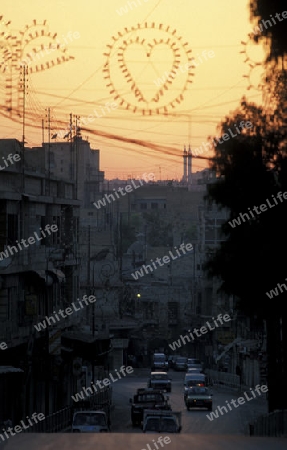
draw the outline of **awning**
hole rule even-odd
[[[39,276],[45,280],[46,280],[46,274],[45,270],[35,270],[34,272],[38,274]]]
[[[83,333],[79,332],[70,331],[62,333],[62,337],[67,339],[72,340],[79,341],[87,344],[91,344],[96,342],[98,338],[94,336],[94,337],[90,334]]]
[[[65,280],[65,275],[61,270],[55,269],[49,269],[47,270],[51,272],[55,275],[56,275],[60,283],[61,282]]]
[[[45,270],[33,270],[34,273],[37,273],[38,276],[42,278],[45,282],[47,286],[51,286],[52,285],[54,280],[53,280],[52,276],[47,274]]]
[[[23,373],[24,371],[22,369],[13,367],[14,366],[0,366],[0,376],[1,374],[12,373]]]
[[[64,351],[69,353],[73,352],[73,349],[65,346],[61,346],[61,351]]]

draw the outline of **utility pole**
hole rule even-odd
[[[25,118],[26,110],[26,85],[28,72],[28,68],[24,64],[22,67],[22,74],[23,80],[22,78],[23,83],[22,88],[23,101],[22,110],[22,187],[24,193],[25,191],[25,124],[26,126],[25,122],[26,116]]]
[[[88,228],[88,243],[87,260],[88,258],[87,265],[87,283],[89,294],[90,296],[91,294],[91,278],[90,274],[91,266],[91,226],[89,223]],[[93,303],[92,318],[92,335],[94,339],[95,333],[95,306]],[[94,354],[91,355],[92,371],[92,380],[94,383],[94,374],[95,376],[94,369]],[[94,275],[93,277],[93,282],[94,280]],[[94,340],[93,338],[93,342],[94,344]]]
[[[48,177],[49,191],[49,195],[51,195],[51,191],[50,186],[51,186],[51,182],[50,177],[51,179],[51,174],[50,169],[51,171],[50,164],[51,159],[50,154],[51,151],[50,146],[50,139],[51,123],[50,112],[50,108],[49,106],[47,115],[48,129]]]
[[[78,171],[79,153],[79,145],[78,136],[79,138],[78,129],[78,121],[80,121],[80,117],[79,116],[75,116],[75,130],[73,142],[74,142],[75,160],[75,181],[76,197],[77,199],[78,185]],[[71,138],[72,136],[72,130],[71,132]]]

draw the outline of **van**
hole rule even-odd
[[[188,373],[185,375],[184,384],[184,399],[187,394],[188,388],[193,386],[206,387],[207,385],[207,379],[205,374],[197,373]]]
[[[99,410],[94,411],[92,410],[81,411],[74,412],[72,423],[72,433],[91,433],[108,432],[109,429],[106,412]]]

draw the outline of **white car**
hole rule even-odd
[[[207,382],[206,375],[201,373],[188,373],[185,375],[184,384],[184,399],[185,399],[189,388],[194,386],[201,387],[205,387],[207,386]]]
[[[75,412],[73,416],[72,427],[72,433],[91,433],[108,432],[109,430],[106,413],[104,411],[98,410],[96,411],[88,410],[86,411],[79,411]]]
[[[157,371],[155,372],[151,372],[150,377],[148,381],[147,387],[166,391],[167,392],[171,392],[171,380],[168,376],[167,372],[163,372]]]
[[[182,428],[181,423],[181,418],[182,412],[168,411],[145,410],[143,418],[143,432],[146,433],[159,433],[157,432],[164,433],[180,433]]]

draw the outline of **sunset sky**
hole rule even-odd
[[[1,138],[22,138],[22,93],[19,83],[21,77],[19,66],[23,59],[33,71],[28,75],[25,102],[26,119],[25,138],[28,146],[39,146],[42,141],[42,121],[44,121],[44,140],[48,140],[47,112],[50,107],[51,135],[64,133],[69,122],[69,115],[78,116],[84,130],[82,135],[90,141],[92,148],[100,148],[100,165],[107,178],[139,177],[146,172],[153,172],[157,179],[180,179],[182,175],[182,153],[184,144],[195,148],[206,142],[209,135],[216,136],[216,127],[222,119],[237,107],[243,95],[260,105],[263,97],[257,89],[248,89],[251,80],[245,77],[250,71],[241,41],[246,41],[254,25],[249,22],[248,0],[106,0],[69,0],[2,0],[0,13],[3,17],[0,32],[2,70],[0,74],[1,96],[0,125]],[[249,45],[247,55],[259,61],[263,58],[263,50]],[[193,158],[193,172],[208,166],[208,160]],[[11,59],[6,59],[9,52],[14,58],[11,83]],[[57,58],[68,59],[57,66]],[[165,87],[159,85],[160,77],[166,83]],[[173,78],[165,79],[174,70]],[[211,157],[210,153],[206,152],[202,156]],[[256,76],[255,70],[250,76]]]

